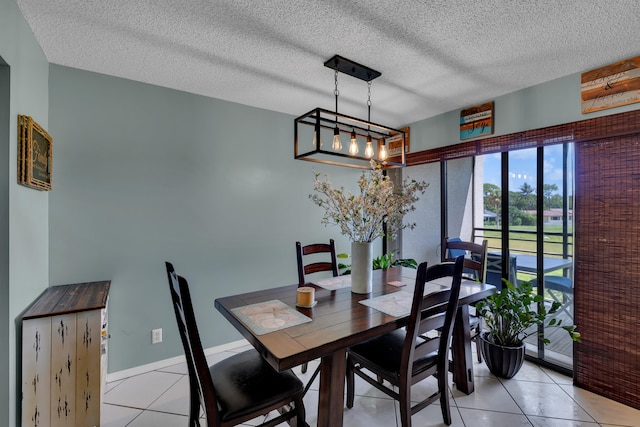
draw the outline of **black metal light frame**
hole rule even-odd
[[[370,169],[370,160],[373,159],[385,169],[397,168],[406,166],[405,151],[406,135],[404,131],[343,114],[337,112],[337,95],[336,93],[336,111],[331,111],[318,107],[295,119],[295,130],[294,153],[295,159],[355,168]],[[351,155],[346,147],[345,152],[333,150],[328,143],[328,148],[324,149],[321,143],[321,130],[333,131],[337,126],[340,134],[351,135],[354,131],[357,137],[366,138],[370,136],[373,144],[374,156],[370,158],[362,155]],[[323,63],[327,67],[368,82],[380,76],[381,73],[337,55]],[[379,149],[382,144],[386,145],[391,141],[400,146],[400,153],[383,160],[378,158]],[[312,137],[308,141],[302,142],[300,137],[302,126],[309,126],[313,128]],[[308,146],[310,150],[302,152],[303,146]]]

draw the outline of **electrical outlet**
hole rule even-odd
[[[155,329],[151,331],[152,340],[152,344],[162,343],[162,329]]]

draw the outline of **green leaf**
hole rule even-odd
[[[554,318],[549,318],[546,325],[548,315],[557,311],[562,306],[558,301],[553,302],[548,312],[544,305],[549,303],[540,295],[534,295],[532,285],[528,282],[522,282],[515,285],[503,279],[504,286],[501,291],[496,293],[480,302],[476,305],[477,313],[485,319],[484,324],[489,333],[490,340],[499,345],[508,346],[520,345],[527,336],[537,334],[537,326],[544,325],[549,328],[558,327],[565,329],[573,341],[580,342],[580,336],[574,325],[568,326],[560,326],[562,321]],[[542,341],[547,344],[551,341],[546,337],[541,337]]]

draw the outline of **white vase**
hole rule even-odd
[[[367,294],[372,292],[373,251],[372,243],[367,243],[351,242],[351,287],[353,293],[362,294]]]

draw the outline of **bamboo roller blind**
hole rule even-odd
[[[577,385],[625,404],[640,409],[640,236],[640,136],[609,138],[576,145],[576,194],[575,201],[576,240],[575,259],[575,319],[583,338],[583,343],[575,346],[574,378]]]

